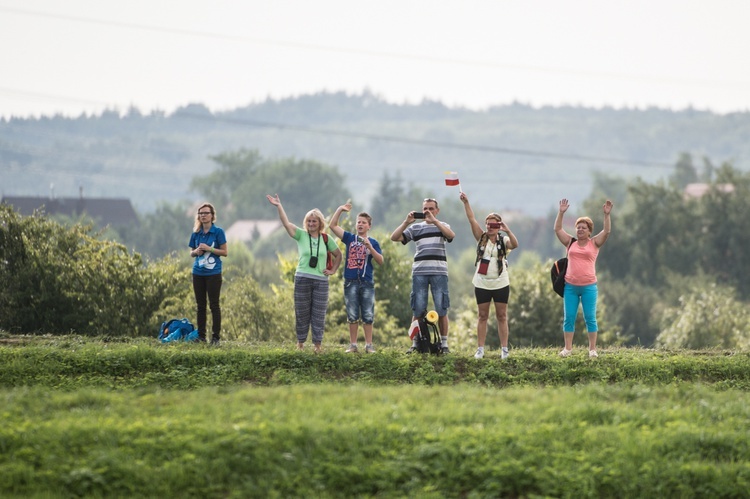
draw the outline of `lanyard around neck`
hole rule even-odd
[[[318,235],[318,239],[316,249],[316,258],[318,257],[319,253],[319,249],[321,234],[320,236],[320,232]],[[312,257],[312,239],[308,232],[309,243],[310,247],[310,253]]]

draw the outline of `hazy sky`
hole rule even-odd
[[[750,110],[750,0],[517,0],[380,0],[371,3],[352,0],[124,0],[0,0],[0,116],[73,115],[115,108],[123,112],[132,105],[147,113],[155,109],[169,112],[188,103],[203,103],[213,110],[225,110],[265,100],[322,91],[371,92],[393,102],[419,102],[425,98],[477,109],[516,101],[536,106],[553,105],[684,108],[689,106],[723,113]]]

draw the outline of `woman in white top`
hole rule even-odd
[[[462,192],[460,196],[474,236],[478,243],[477,250],[476,269],[472,282],[475,287],[475,294],[478,310],[477,332],[478,348],[474,358],[480,359],[484,357],[484,350],[490,306],[494,300],[498,329],[498,333],[502,349],[501,358],[508,358],[508,339],[509,333],[507,317],[507,308],[510,290],[510,283],[505,256],[512,250],[518,247],[518,242],[516,237],[503,221],[501,216],[496,213],[490,213],[485,219],[485,228],[480,227],[476,219],[466,194]],[[499,233],[504,232],[508,234],[504,236]]]

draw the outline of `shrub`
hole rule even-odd
[[[665,309],[662,319],[662,331],[657,338],[656,342],[658,346],[670,348],[689,348],[693,349],[704,348],[746,348],[750,343],[748,332],[750,325],[750,314],[743,303],[739,301],[733,288],[712,284],[708,288],[692,289],[679,299],[681,305]]]
[[[6,258],[0,262],[0,276],[8,288],[0,295],[0,328],[13,332],[61,334],[73,331],[83,334],[132,335],[145,334],[151,323],[152,313],[160,307],[162,302],[176,292],[174,275],[179,272],[173,260],[167,260],[157,265],[146,267],[139,253],[130,254],[124,246],[114,242],[100,240],[90,225],[63,226],[39,214],[28,217],[19,216],[9,206],[0,206],[0,251]]]

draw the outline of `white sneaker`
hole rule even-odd
[[[501,350],[501,359],[507,359],[509,355],[509,354],[508,350]]]
[[[484,356],[484,350],[482,349],[478,349],[475,354],[474,357],[474,358],[478,359],[482,359]]]
[[[598,358],[598,354],[596,350],[589,350],[589,357],[592,358]]]
[[[567,357],[571,355],[572,351],[564,348],[559,354],[559,356],[563,357]]]
[[[354,344],[350,344],[349,348],[346,351],[345,349],[345,353],[358,353],[358,346]]]

